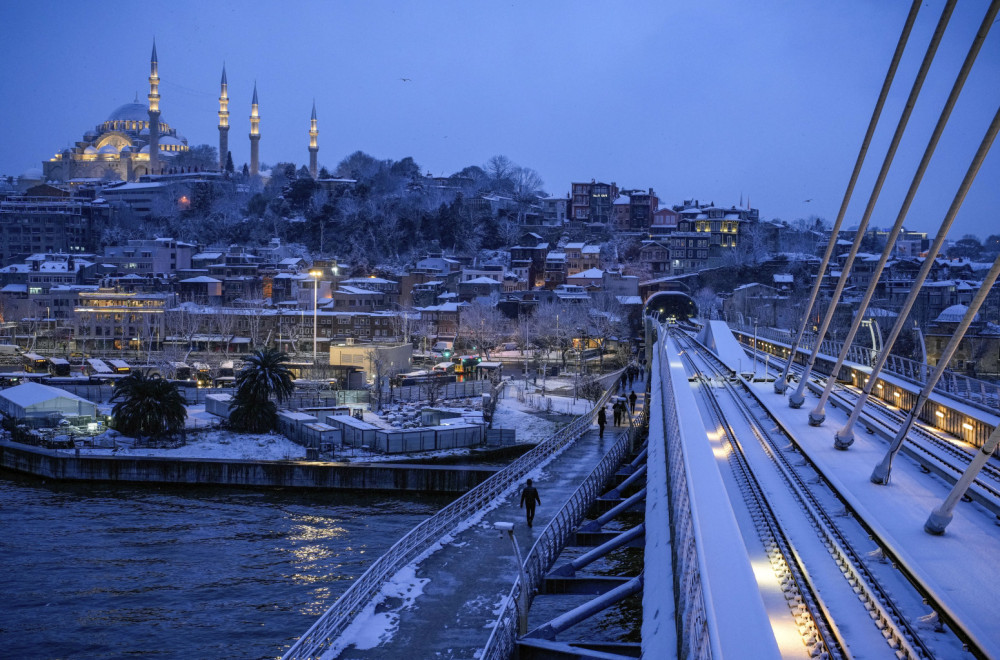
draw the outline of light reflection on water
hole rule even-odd
[[[145,656],[160,658],[276,658],[378,557],[412,527],[447,503],[450,498],[280,491],[261,492],[202,488],[140,488],[87,484],[52,484],[0,471],[0,554],[7,569],[0,572],[0,656],[14,658],[119,658]]]

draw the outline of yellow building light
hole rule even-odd
[[[893,395],[898,398],[901,396],[899,392],[894,392]]]
[[[945,414],[941,411],[939,410],[935,412],[936,416],[940,418],[944,418],[945,416]]]
[[[964,422],[963,421],[962,427],[967,430],[974,430],[974,428],[971,424]]]

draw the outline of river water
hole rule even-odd
[[[168,488],[54,483],[0,470],[0,657],[22,659],[157,658],[242,659],[279,657],[364,570],[407,531],[446,504],[448,497],[300,491],[257,491],[211,488]]]

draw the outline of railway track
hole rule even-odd
[[[858,516],[849,503],[797,447],[745,386],[731,382],[729,370],[688,336],[674,334],[685,349],[683,356],[688,369],[705,387],[697,387],[712,424],[722,434],[732,472],[777,577],[810,657],[852,657],[851,648],[877,631],[892,654],[902,658],[961,657],[968,638],[941,613],[945,610],[895,559],[891,548]],[[926,620],[929,606],[940,623],[931,627],[914,623]],[[858,619],[870,619],[875,628],[859,635]],[[838,617],[855,624],[838,628]],[[779,481],[785,490],[775,495]],[[737,426],[751,431],[741,435]],[[855,605],[844,606],[853,597]],[[851,630],[849,639],[842,630]]]
[[[954,483],[962,474],[973,458],[976,450],[972,445],[967,448],[956,444],[947,437],[923,426],[918,422],[911,427],[902,451],[920,464],[925,472],[935,472]],[[983,466],[973,485],[973,496],[995,515],[1000,516],[1000,467],[994,458]],[[907,415],[900,410],[891,408],[883,401],[871,395],[868,400],[871,407],[864,412],[860,425],[865,426],[875,425],[890,436],[895,436]],[[857,388],[845,385],[836,385],[830,394],[830,404],[849,410],[853,408],[861,394]],[[825,377],[811,379],[811,383],[821,390],[825,385]],[[779,366],[768,368],[776,370],[775,377],[779,376],[783,360],[770,355]],[[802,366],[793,363],[792,370],[797,377],[802,373]]]

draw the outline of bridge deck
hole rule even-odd
[[[529,475],[535,482],[541,500],[532,528],[527,527],[523,510],[519,509],[519,492],[483,516],[482,520],[456,535],[439,550],[422,561],[416,568],[414,582],[422,582],[421,593],[406,607],[399,601],[386,603],[385,608],[397,611],[359,617],[339,640],[338,648],[345,649],[338,655],[328,654],[328,658],[362,658],[406,660],[420,658],[474,658],[487,642],[497,611],[516,580],[517,570],[510,540],[492,526],[497,521],[516,521],[515,532],[523,557],[534,543],[536,538],[612,446],[616,428],[608,424],[603,441],[599,440],[596,426],[573,443],[545,467]],[[372,637],[373,630],[395,630],[377,642]]]
[[[899,557],[937,596],[982,644],[984,650],[995,657],[1000,657],[1000,638],[995,623],[995,611],[983,604],[1000,602],[1000,536],[994,520],[974,503],[962,503],[956,508],[954,518],[945,535],[938,537],[925,534],[923,525],[928,515],[947,495],[950,485],[923,473],[915,463],[901,456],[894,460],[891,483],[885,486],[874,485],[868,480],[872,470],[885,454],[888,445],[885,441],[860,429],[855,432],[855,444],[847,452],[834,449],[834,433],[846,423],[847,413],[827,406],[827,420],[821,428],[809,426],[805,412],[789,408],[785,397],[774,393],[770,383],[754,383],[753,387],[769,411],[795,436],[803,450],[850,501],[852,505],[892,546]],[[814,400],[809,396],[804,407],[810,407]]]

